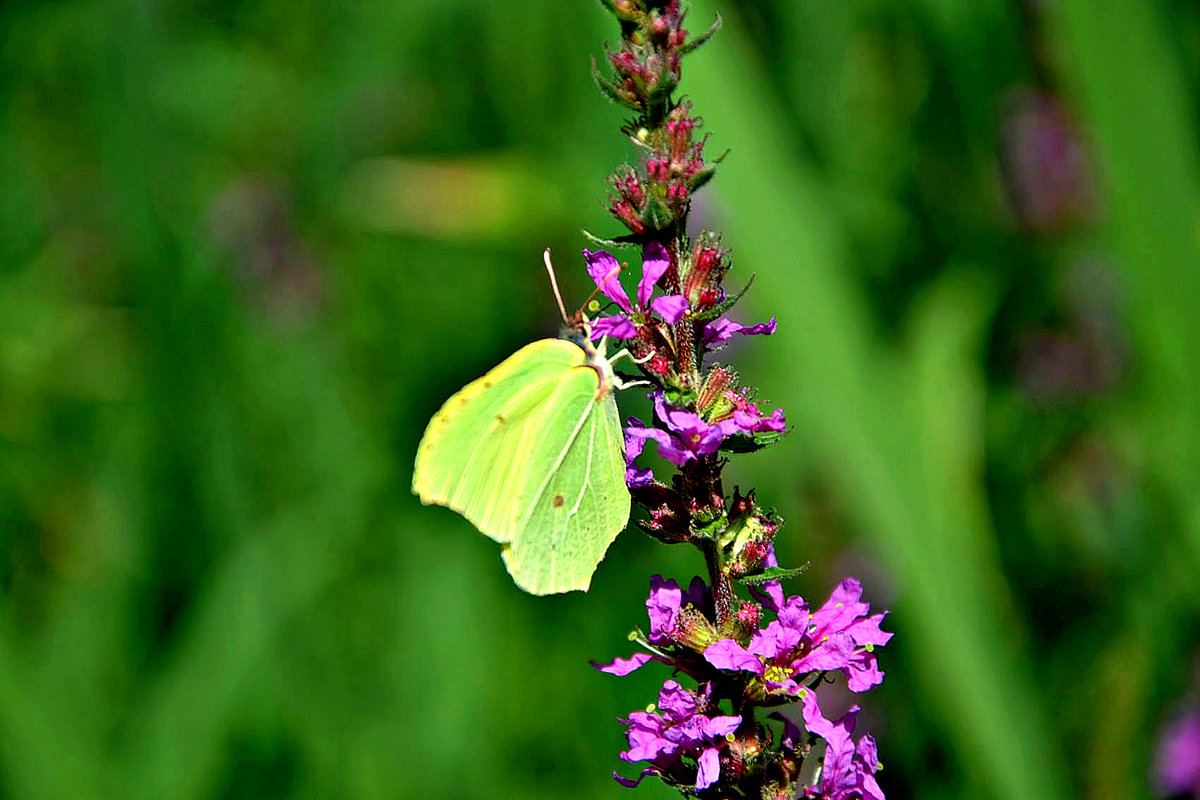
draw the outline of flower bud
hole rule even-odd
[[[730,367],[721,366],[711,370],[707,376],[697,396],[697,412],[707,420],[711,421],[719,414],[720,410],[714,405],[723,400],[726,392],[730,387],[736,384],[737,374]]]
[[[680,611],[676,619],[675,628],[671,635],[681,644],[701,653],[710,645],[716,642],[720,637],[715,627],[701,611],[691,606],[687,606]]]
[[[647,176],[650,180],[662,183],[667,183],[670,179],[670,166],[668,161],[664,160],[651,158],[645,162]]]
[[[729,250],[719,247],[719,238],[705,232],[698,237],[687,266],[683,289],[693,309],[701,311],[714,305],[722,295],[721,282],[729,267]]]
[[[743,602],[736,613],[736,619],[739,625],[746,631],[748,635],[758,629],[761,618],[761,608],[757,603],[749,602]]]
[[[610,213],[629,228],[634,233],[640,235],[646,232],[646,228],[639,213],[632,207],[628,201],[621,199],[615,199],[610,202],[609,209]]]

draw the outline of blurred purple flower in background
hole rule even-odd
[[[1165,796],[1183,795],[1190,793],[1193,798],[1200,800],[1200,705],[1193,704],[1171,719],[1160,732],[1153,765],[1153,781],[1156,791]]]

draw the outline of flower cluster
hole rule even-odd
[[[744,797],[882,800],[875,743],[869,735],[853,739],[857,705],[832,722],[821,708],[817,686],[836,679],[856,694],[877,685],[883,677],[874,651],[892,637],[880,628],[885,613],[870,614],[858,581],[848,578],[814,611],[802,597],[785,595],[781,581],[800,572],[781,568],[775,559],[775,539],[782,523],[774,512],[759,506],[754,490],[726,492],[722,470],[732,456],[758,451],[779,441],[788,432],[784,410],[767,406],[730,366],[708,360],[736,337],[774,334],[776,319],[745,325],[728,316],[747,289],[731,293],[724,286],[732,256],[714,233],[689,234],[686,224],[693,193],[714,175],[690,104],[671,97],[680,79],[682,60],[718,28],[689,40],[680,0],[602,0],[621,23],[622,44],[606,55],[613,77],[594,72],[598,85],[610,99],[634,113],[623,129],[639,152],[637,164],[621,166],[610,180],[609,211],[629,232],[609,240],[592,237],[606,248],[582,251],[598,298],[587,306],[592,338],[621,340],[651,387],[652,415],[647,422],[630,416],[624,429],[626,480],[635,503],[646,511],[638,526],[664,543],[691,545],[702,553],[708,574],[683,589],[673,581],[654,575],[648,600],[649,632],[635,631],[641,651],[596,668],[613,675],[624,676],[655,661],[673,669],[654,705],[623,718],[628,744],[620,759],[644,766],[637,777],[613,777],[630,788],[651,775],[687,794],[710,798]],[[640,249],[641,264],[632,293],[621,281],[629,267],[614,254],[621,247]],[[642,459],[649,441],[667,468],[657,472]],[[802,770],[805,762],[822,760],[819,770]],[[777,710],[795,705],[796,721]]]
[[[622,723],[628,725],[629,750],[622,752],[621,758],[628,762],[646,761],[650,764],[636,779],[628,779],[614,772],[614,779],[630,788],[637,786],[646,775],[656,775],[673,784],[693,785],[696,790],[708,788],[718,780],[720,773],[720,751],[743,720],[740,716],[703,713],[712,707],[711,684],[705,684],[699,692],[688,691],[672,680],[667,680],[660,691],[657,710],[632,712]],[[695,761],[694,767],[686,761]]]
[[[647,650],[596,668],[623,677],[651,661],[660,661],[695,679],[699,688],[693,693],[668,679],[660,694],[658,711],[634,712],[625,721],[630,748],[620,755],[627,762],[645,761],[650,764],[635,781],[614,775],[621,784],[634,787],[645,775],[656,775],[671,784],[704,789],[719,783],[722,775],[788,790],[817,739],[825,742],[825,758],[819,784],[802,787],[806,797],[838,798],[883,796],[873,776],[879,767],[873,739],[866,735],[856,743],[851,738],[857,706],[832,723],[821,710],[815,687],[830,674],[842,673],[851,692],[863,692],[883,681],[874,650],[892,638],[879,627],[887,612],[870,615],[857,580],[845,579],[824,605],[812,612],[801,596],[786,597],[778,581],[766,581],[753,593],[759,602],[745,601],[723,630],[711,619],[712,596],[703,580],[696,577],[685,592],[673,581],[654,575],[646,606],[650,624],[649,634],[636,634]],[[781,736],[754,718],[753,708],[799,703],[804,729],[779,713],[772,716],[784,723]],[[763,609],[776,617],[760,627]],[[722,713],[721,700],[730,703],[730,713]]]
[[[670,110],[662,136],[651,137],[644,127],[633,137],[646,153],[637,169],[625,164],[609,179],[614,191],[609,200],[609,211],[636,234],[668,230],[688,213],[692,194],[712,177],[714,168],[703,160],[704,138],[693,142],[693,133],[702,123],[691,115],[691,104],[683,103]]]

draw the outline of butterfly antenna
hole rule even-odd
[[[565,308],[559,289],[556,278],[556,274],[551,261],[551,253],[550,248],[546,247],[544,251],[544,261],[549,277],[554,295],[562,317],[564,324],[570,326],[571,324],[567,314]]]

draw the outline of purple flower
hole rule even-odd
[[[677,783],[694,783],[696,790],[707,788],[719,779],[720,769],[719,748],[724,744],[726,736],[734,732],[741,723],[741,716],[709,715],[702,712],[710,704],[707,692],[700,694],[686,690],[673,680],[667,680],[660,691],[657,711],[634,711],[622,723],[628,726],[626,733],[629,749],[619,755],[626,762],[648,761],[650,765],[636,780],[626,779],[615,773],[613,777],[625,786],[636,786],[648,773],[667,776]],[[694,759],[697,764],[694,777],[682,757]]]
[[[741,433],[749,435],[766,432],[783,432],[786,428],[786,420],[783,410],[778,408],[768,416],[764,416],[755,403],[750,400],[746,393],[729,390],[724,393],[725,399],[733,405],[733,411],[725,428],[732,433]]]
[[[651,579],[651,590],[645,605],[650,623],[648,642],[657,647],[673,647],[680,643],[679,623],[681,611],[689,605],[698,608],[705,608],[708,600],[708,587],[700,577],[694,577],[687,590],[681,590],[675,580],[653,575]],[[651,660],[663,660],[647,653],[635,653],[629,658],[616,658],[609,665],[591,661],[592,666],[601,671],[618,676],[624,676],[640,668]]]
[[[602,293],[617,305],[623,313],[598,319],[592,323],[592,337],[597,340],[603,336],[621,339],[636,338],[638,325],[651,321],[651,311],[668,324],[676,324],[689,310],[688,300],[682,295],[667,295],[651,299],[655,285],[670,267],[669,257],[664,247],[659,242],[649,242],[643,249],[643,273],[636,292],[637,305],[632,304],[619,279],[620,265],[612,254],[604,250],[594,251],[583,250],[589,273]]]
[[[806,788],[805,797],[823,800],[886,800],[873,775],[880,767],[874,740],[869,734],[863,736],[856,744],[851,736],[859,709],[856,705],[834,723],[823,720],[814,726],[805,719],[809,730],[825,739],[827,745],[819,785]]]
[[[795,669],[802,671],[841,669],[848,679],[848,688],[856,692],[862,692],[880,683],[884,675],[878,668],[874,647],[886,644],[894,634],[882,632],[880,625],[887,612],[868,617],[869,605],[861,602],[862,584],[854,578],[846,578],[834,591],[828,601],[812,615],[807,632],[812,644],[812,650],[793,665]]]
[[[1194,707],[1169,722],[1161,732],[1155,754],[1153,771],[1155,787],[1163,795],[1176,795],[1190,792],[1193,798],[1200,800],[1200,707]]]
[[[874,647],[888,642],[893,634],[881,631],[879,625],[887,612],[868,617],[869,605],[860,602],[862,585],[851,577],[842,582],[822,608],[812,615],[802,597],[793,596],[780,603],[769,589],[763,604],[776,612],[777,619],[753,634],[747,647],[732,639],[721,639],[706,648],[703,655],[708,662],[719,669],[751,672],[760,676],[769,691],[797,695],[802,687],[796,679],[810,673],[840,670],[847,676],[848,687],[855,692],[864,691],[881,682],[884,675],[878,668]]]
[[[708,347],[730,340],[735,333],[743,335],[770,335],[776,331],[776,320],[773,316],[768,322],[747,326],[736,323],[724,317],[720,317],[711,321],[704,327],[701,338],[704,345]]]
[[[666,403],[662,390],[657,390],[650,395],[654,402],[656,415],[666,426],[667,430],[644,426],[638,420],[630,419],[631,425],[625,429],[626,441],[632,438],[651,439],[657,442],[659,455],[680,467],[699,456],[716,452],[724,438],[735,430],[732,421],[715,424],[708,423],[696,413],[673,407]]]
[[[687,591],[680,590],[674,579],[655,575],[650,577],[650,594],[646,601],[646,613],[650,620],[649,643],[664,648],[678,644],[678,628],[679,614],[688,604],[700,608],[709,587],[698,577],[693,578]],[[647,652],[637,652],[628,658],[615,658],[611,663],[603,664],[593,661],[592,666],[611,675],[627,675],[655,658]]]

